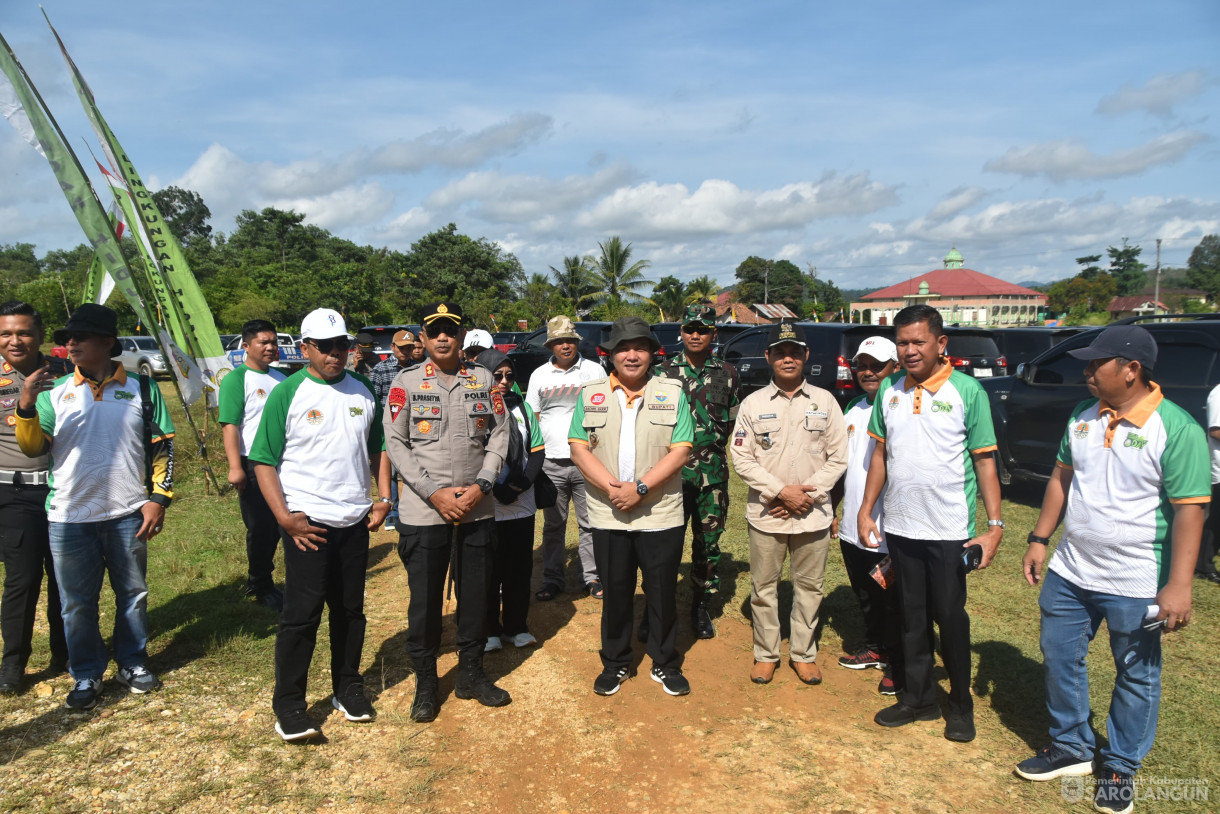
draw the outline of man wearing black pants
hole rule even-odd
[[[902,608],[905,687],[899,703],[877,713],[875,722],[888,728],[941,717],[932,672],[933,659],[927,629],[933,620],[939,626],[942,656],[950,677],[949,712],[944,734],[948,740],[967,742],[975,738],[970,678],[969,618],[966,611],[965,549],[977,545],[981,550],[978,568],[987,568],[998,548],[1003,531],[1000,490],[994,459],[995,440],[988,398],[976,379],[955,370],[944,352],[947,344],[940,313],[926,304],[903,308],[894,319],[898,357],[906,371],[886,379],[878,390],[868,432],[876,440],[857,522],[860,543],[872,549],[883,536],[871,514],[884,486],[884,532],[897,573]],[[989,518],[986,532],[976,533],[975,516],[980,492]]]
[[[310,364],[278,385],[268,398],[249,456],[256,466],[257,482],[282,531],[286,575],[284,605],[276,638],[273,707],[277,719],[275,730],[286,742],[317,736],[321,730],[308,717],[306,698],[307,677],[324,606],[329,608],[332,705],[351,722],[371,721],[376,713],[365,695],[360,664],[365,635],[364,592],[370,533],[380,526],[390,508],[388,460],[383,455],[381,412],[369,380],[344,369],[351,343],[342,316],[329,309],[317,309],[306,316],[302,325],[302,348]],[[376,473],[380,499],[374,504],[369,498],[369,465]]]
[[[14,430],[14,412],[26,377],[47,365],[55,378],[70,372],[65,360],[43,357],[39,350],[45,334],[39,313],[26,303],[11,301],[0,305],[0,482],[0,553],[6,570],[0,612],[0,633],[3,639],[3,655],[0,661],[0,693],[17,693],[22,689],[25,669],[32,652],[32,636],[43,573],[47,574],[47,612],[51,657],[49,674],[57,674],[66,670],[68,658],[58,588],[52,564],[46,511],[48,455],[30,459],[19,449]]]

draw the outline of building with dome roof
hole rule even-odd
[[[1042,324],[1047,301],[1047,295],[964,267],[964,256],[954,247],[944,256],[944,266],[866,295],[851,305],[852,321],[880,325],[890,324],[899,310],[912,304],[927,304],[939,310],[946,324],[963,326],[996,327]]]

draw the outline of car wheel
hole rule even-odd
[[[142,375],[150,379],[156,378],[155,377],[154,371],[150,363],[146,361],[139,362],[138,372]]]

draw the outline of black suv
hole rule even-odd
[[[842,406],[861,394],[850,366],[853,357],[864,339],[873,336],[882,336],[894,340],[894,327],[843,323],[800,323],[810,349],[805,374],[808,381],[833,393]],[[1003,363],[988,330],[945,326],[944,330],[949,339],[946,352],[957,370],[983,378],[1003,369]],[[770,380],[771,372],[764,355],[771,326],[760,326],[743,332],[725,344],[721,356],[736,366],[741,378],[743,397],[766,386]]]
[[[1069,355],[1067,351],[1088,345],[1101,329],[1095,329],[1069,337],[1029,363],[1020,366],[1016,375],[982,382],[989,395],[997,439],[1001,481],[1048,478],[1052,472],[1067,422],[1075,406],[1091,396],[1083,380],[1086,363]],[[1159,346],[1158,361],[1152,376],[1166,397],[1186,410],[1206,428],[1206,402],[1211,389],[1220,382],[1220,315],[1171,315],[1172,322],[1152,322],[1165,316],[1132,318],[1115,324],[1139,324],[1151,333]]]
[[[394,334],[401,330],[406,330],[417,336],[419,332],[419,325],[383,325],[365,326],[359,329],[359,333],[365,333],[373,337],[373,347],[379,361],[383,361],[391,356],[391,345]]]
[[[1006,371],[998,372],[997,376],[1015,373],[1017,366],[1030,361],[1069,337],[1089,329],[1085,327],[1049,327],[1028,326],[997,329],[991,332],[1001,354],[1007,362]]]
[[[682,354],[684,347],[680,332],[681,323],[675,322],[663,322],[650,325],[653,334],[661,345],[666,357]],[[714,355],[719,355],[725,344],[734,337],[752,327],[741,323],[727,323],[717,325],[716,341],[711,350]]]
[[[520,340],[516,348],[508,353],[516,374],[518,386],[525,392],[532,372],[550,359],[551,353],[545,344],[547,333],[546,328],[541,328],[530,333]],[[600,321],[574,322],[575,329],[581,338],[578,348],[582,356],[604,365],[605,354],[598,346],[608,338],[612,323]]]

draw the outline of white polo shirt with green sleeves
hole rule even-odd
[[[1211,483],[1207,441],[1201,426],[1182,408],[1164,398],[1155,383],[1152,392],[1121,417],[1099,399],[1087,399],[1076,408],[1065,430],[1056,465],[1073,470],[1062,537],[1048,568],[1083,589],[1114,595],[1151,599],[1168,580],[1172,546],[1172,528],[1175,504],[1210,503]]]
[[[941,368],[920,385],[905,373],[898,373],[883,381],[875,397],[868,434],[885,443],[887,474],[883,508],[886,532],[913,539],[942,541],[970,539],[976,535],[975,520],[978,491],[972,454],[993,451],[996,444],[989,402],[983,387],[973,378],[954,369],[943,356]]]
[[[237,425],[240,431],[239,442],[241,456],[247,457],[252,446],[266,401],[272,390],[288,376],[273,367],[262,373],[241,364],[224,377],[220,385],[218,401],[219,411],[218,423]]]
[[[348,371],[331,383],[310,375],[305,368],[287,377],[269,394],[249,456],[251,461],[277,467],[288,510],[304,512],[313,519],[333,528],[346,528],[362,520],[371,508],[369,456],[384,450],[381,410],[369,379]]]

